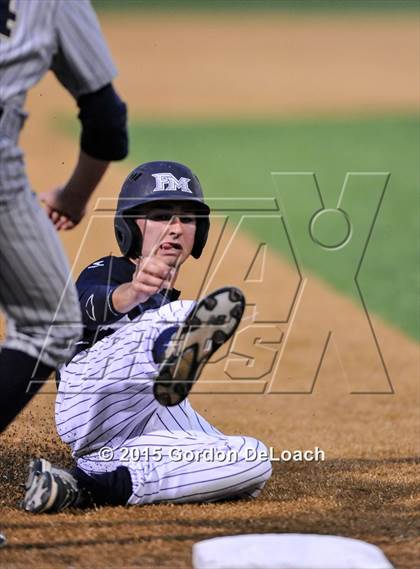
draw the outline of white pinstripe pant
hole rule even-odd
[[[22,154],[20,150],[11,140],[0,134],[0,307],[7,315],[7,336],[3,345],[8,348],[22,351],[50,366],[54,367],[71,357],[75,341],[81,336],[81,320],[80,309],[75,288],[70,279],[69,267],[60,243],[52,224],[40,207],[31,191],[25,174]]]
[[[87,472],[108,472],[122,465],[129,469],[133,485],[133,492],[128,504],[144,504],[164,501],[177,502],[210,501],[239,496],[257,496],[271,474],[271,464],[264,444],[250,437],[224,435],[196,412],[187,400],[174,407],[163,407],[153,398],[152,387],[157,367],[153,360],[151,351],[156,336],[167,327],[184,319],[193,304],[188,301],[177,301],[147,312],[131,324],[127,324],[76,357],[62,369],[60,386],[56,404],[56,418],[57,428],[62,440],[71,446],[79,468]]]

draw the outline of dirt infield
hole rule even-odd
[[[244,385],[224,383],[219,394],[203,394],[213,377],[225,377],[223,361],[208,367],[192,399],[195,408],[227,433],[257,436],[276,450],[321,448],[327,457],[324,463],[275,462],[273,476],[259,500],[201,505],[160,505],[129,509],[119,508],[34,517],[16,509],[28,457],[39,454],[69,463],[69,454],[56,438],[53,420],[53,390],[50,386],[0,439],[2,492],[2,529],[8,536],[10,546],[0,552],[0,567],[191,567],[191,545],[199,539],[227,534],[269,532],[305,532],[338,534],[363,539],[380,546],[397,568],[417,568],[419,549],[416,510],[419,506],[418,469],[414,458],[418,449],[418,351],[414,342],[374,317],[373,324],[394,392],[390,393],[389,383],[374,384],[372,391],[389,391],[385,394],[352,394],[355,361],[370,365],[371,345],[365,344],[362,328],[366,323],[357,306],[311,276],[306,301],[312,308],[299,314],[300,336],[288,351],[287,367],[281,368],[286,386],[289,373],[298,378],[306,373],[305,362],[319,346],[313,340],[323,335],[326,312],[341,315],[341,334],[351,339],[351,349],[338,358],[332,341],[328,347],[312,394],[261,393],[262,382],[252,384],[253,395],[244,393]],[[104,18],[104,29],[121,72],[118,82],[134,114],[151,117],[272,115],[335,111],[363,112],[414,108],[418,101],[415,69],[418,63],[416,22],[396,17],[359,20],[350,15],[346,20],[293,18],[273,14],[267,19],[245,15],[218,20],[215,16],[172,17],[170,23],[161,16]],[[36,189],[48,188],[63,179],[68,172],[75,152],[71,141],[54,131],[53,119],[57,112],[73,112],[73,103],[49,77],[30,94],[29,105],[31,116],[23,136],[31,181]],[[216,284],[233,283],[240,285],[262,313],[269,311],[276,296],[280,312],[287,315],[297,283],[297,273],[269,250],[266,259],[272,288],[255,291],[243,275],[242,251],[256,251],[258,244],[241,235],[234,255]],[[110,220],[104,222],[78,260],[76,270],[115,248]],[[198,291],[198,278],[209,260],[212,242],[202,261],[190,262],[180,286],[186,299]],[[115,196],[128,168],[125,164],[112,167],[97,196]],[[87,219],[76,230],[62,237],[70,259],[74,259],[88,223]],[[266,366],[271,356],[257,342],[247,350],[248,369]],[[293,324],[291,319],[277,330],[287,334]],[[221,226],[214,224],[211,238],[215,241]]]

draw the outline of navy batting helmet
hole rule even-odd
[[[142,243],[142,234],[134,219],[141,214],[141,206],[156,202],[180,201],[187,202],[197,213],[195,238],[191,254],[194,258],[199,258],[207,240],[209,228],[209,216],[210,210],[204,201],[201,185],[196,175],[186,166],[180,163],[165,161],[158,161],[143,164],[135,168],[128,176],[124,182],[118,199],[117,210],[114,222],[116,238],[122,254],[128,257],[136,258],[141,255]]]

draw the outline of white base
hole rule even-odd
[[[393,569],[393,567],[379,548],[364,541],[337,536],[306,534],[252,534],[220,537],[199,542],[193,545],[193,569]]]

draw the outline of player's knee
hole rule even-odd
[[[252,481],[252,483],[262,487],[271,476],[272,472],[270,453],[267,447],[260,441],[251,437],[244,437],[244,444],[240,446],[239,455],[239,460],[243,462],[244,468],[251,468],[253,473],[255,476]]]

